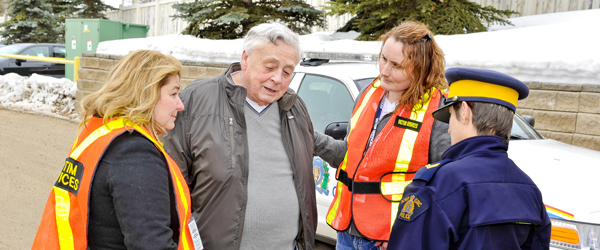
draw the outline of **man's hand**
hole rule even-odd
[[[376,247],[380,247],[381,250],[386,250],[387,248],[388,242],[376,242],[375,245]]]

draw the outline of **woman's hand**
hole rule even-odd
[[[377,242],[374,244],[376,247],[380,247],[381,250],[386,250],[387,248],[388,242]]]

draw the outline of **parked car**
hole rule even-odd
[[[541,190],[545,204],[553,225],[552,234],[551,249],[600,249],[600,200],[595,195],[600,168],[600,152],[571,145],[545,138],[533,128],[534,121],[533,117],[515,114],[508,153],[510,158],[526,173],[531,177]],[[296,67],[290,88],[296,91],[306,104],[315,129],[341,139],[346,135],[347,122],[351,115],[354,102],[360,90],[370,83],[378,76],[379,72],[375,63],[362,63],[352,62],[332,63],[319,59],[309,59],[302,62]],[[335,193],[336,177],[336,169],[318,157],[314,157],[313,166],[315,175],[318,215],[317,239],[331,244],[335,244],[336,232],[326,223],[325,216]]]
[[[4,57],[0,57],[0,75],[4,75],[10,73],[15,73],[24,76],[29,76],[34,73],[49,76],[61,78],[65,76],[65,64],[17,59]],[[66,50],[64,44],[29,43],[21,43],[4,46],[0,48],[0,54],[23,55],[45,57],[65,58]]]

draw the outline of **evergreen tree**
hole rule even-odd
[[[8,15],[11,19],[4,23],[0,24],[1,31],[0,36],[4,38],[3,44],[22,43],[41,43],[48,42],[50,43],[59,42],[59,34],[55,31],[56,19],[52,12],[51,5],[42,0],[9,0],[8,2],[10,11]]]
[[[70,13],[74,13],[74,16],[78,18],[106,19],[108,19],[105,14],[106,11],[113,10],[117,10],[117,9],[109,5],[104,4],[101,0],[72,0],[72,4],[68,9]]]
[[[59,32],[59,39],[60,43],[64,43],[65,27],[65,19],[73,17],[73,13],[71,12],[73,8],[72,2],[69,0],[46,0],[46,2],[52,6],[52,12],[56,18],[56,24],[55,29],[58,34]]]
[[[47,3],[51,5],[52,9],[52,13],[57,17],[57,21],[60,23],[64,23],[66,18],[70,18],[73,14],[71,11],[73,10],[73,3],[69,0],[45,0],[46,2]]]
[[[252,27],[262,23],[273,21],[278,21],[287,24],[288,27],[299,34],[305,34],[310,33],[310,28],[314,26],[323,27],[325,24],[323,12],[318,10],[307,4],[302,0],[283,0],[279,1],[273,0],[200,0],[197,2],[174,4],[173,7],[180,13],[173,16],[175,18],[181,18],[187,21],[189,24],[183,32],[183,34],[190,34],[200,38],[217,39],[233,39],[243,37],[248,31]]]
[[[5,2],[7,1],[3,0],[0,0],[0,15],[4,14],[4,13],[6,9],[6,4]]]
[[[506,10],[499,10],[492,7],[485,7],[467,0],[389,0],[385,1],[377,0],[332,0],[325,9],[330,11],[326,15],[339,15],[349,13],[355,16],[345,25],[337,31],[344,31],[355,30],[361,33],[357,40],[377,40],[383,34],[402,22],[409,21],[416,21],[427,25],[434,34],[460,34],[487,31],[486,26],[496,23],[504,25],[511,25],[510,21],[504,19],[517,12]]]

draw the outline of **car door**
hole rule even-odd
[[[29,76],[34,73],[41,74],[46,74],[53,63],[31,60],[11,59],[8,66],[3,70],[7,73],[16,73],[23,76]],[[50,57],[50,51],[49,46],[45,45],[35,45],[26,48],[22,51],[17,54],[22,55],[44,57]]]
[[[47,73],[50,76],[61,78],[65,77],[65,64],[59,63],[52,63]],[[65,58],[66,54],[66,49],[64,45],[53,45],[51,46],[52,50],[52,55],[50,56],[57,58]]]
[[[352,113],[353,99],[346,85],[340,80],[320,75],[312,74],[305,74],[302,79],[297,92],[300,97],[305,103],[313,123],[314,129],[323,132],[328,124],[334,122],[348,122]],[[314,157],[313,164],[313,170],[315,181],[315,185],[317,200],[317,209],[319,215],[317,229],[317,239],[331,243],[335,243],[336,236],[336,232],[327,225],[323,215],[327,213],[328,208],[332,201],[334,195],[336,182],[335,175],[336,171],[319,157]]]

